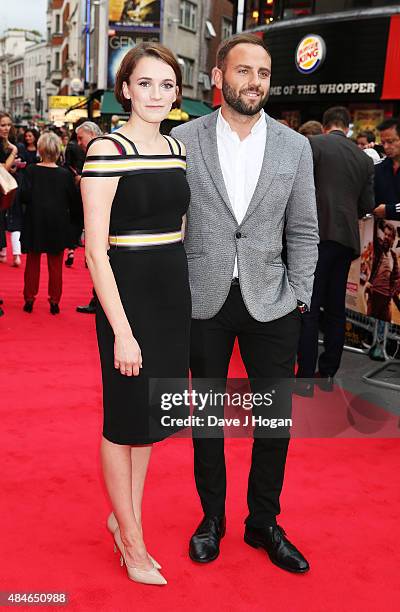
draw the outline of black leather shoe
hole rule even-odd
[[[294,387],[293,388],[293,393],[299,396],[304,397],[314,397],[314,384],[309,382],[307,379],[296,378]]]
[[[334,379],[333,377],[328,375],[326,376],[320,373],[317,373],[316,378],[316,383],[320,389],[321,390],[327,392],[332,392],[334,389]]]
[[[219,517],[221,516],[209,517],[205,516],[197,528],[190,541],[189,550],[189,556],[193,561],[201,563],[207,563],[215,560],[218,556],[220,551],[219,548],[221,538],[225,535],[226,525],[226,521],[225,516]]]
[[[254,528],[246,526],[244,537],[244,541],[251,546],[255,548],[263,548],[267,553],[272,563],[285,570],[296,573],[306,573],[309,569],[309,565],[307,561],[294,545],[285,537],[285,531],[279,525],[267,526],[263,528]]]
[[[78,306],[76,307],[76,311],[80,313],[91,314],[95,314],[96,312],[96,301],[93,297],[88,305],[82,306]]]
[[[68,255],[65,261],[65,266],[67,267],[71,267],[73,265],[74,259],[74,253],[68,253]]]
[[[56,303],[50,303],[50,312],[52,315],[56,315],[60,313],[60,309],[58,304]]]
[[[23,311],[27,312],[28,313],[32,313],[33,309],[33,302],[31,301],[26,301],[23,307]]]

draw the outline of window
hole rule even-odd
[[[60,32],[60,16],[61,15],[57,14],[55,16],[55,32],[58,33]]]
[[[195,31],[196,29],[197,10],[197,6],[191,2],[185,0],[181,0],[180,5],[180,18],[179,25],[181,26]]]
[[[193,86],[194,65],[194,61],[188,58],[178,57],[178,61],[180,65],[182,71],[183,85],[188,86]]]
[[[55,52],[55,70],[60,70],[60,52]]]
[[[232,35],[232,20],[229,19],[225,17],[222,18],[221,27],[221,40],[224,40]]]
[[[49,59],[47,62],[47,73],[46,78],[48,79],[50,78],[51,68],[51,62]]]
[[[285,19],[291,19],[295,18],[304,17],[312,14],[313,4],[313,0],[285,0],[283,4],[284,4],[283,17]]]

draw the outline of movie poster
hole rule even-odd
[[[160,29],[161,13],[161,0],[110,0],[109,7],[109,21],[110,27],[129,27],[151,29]]]
[[[361,256],[352,263],[348,278],[346,296],[346,308],[377,319],[400,325],[400,222],[369,219],[360,223]]]
[[[159,34],[155,32],[153,33],[142,32],[120,31],[116,30],[114,34],[109,36],[108,43],[108,66],[107,85],[108,89],[113,89],[115,82],[115,77],[122,59],[129,49],[143,41],[154,42],[159,41]]]

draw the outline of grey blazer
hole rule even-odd
[[[218,111],[173,129],[171,134],[181,140],[187,148],[187,177],[191,191],[191,199],[188,211],[185,244],[188,260],[194,319],[208,319],[217,314],[226,300],[230,289],[236,254],[238,259],[239,277],[242,295],[248,311],[254,319],[264,322],[280,318],[294,309],[298,300],[310,304],[314,275],[318,254],[318,228],[311,148],[307,139],[266,115],[267,133],[264,157],[259,180],[245,216],[241,224],[237,223],[226,189],[218,157],[216,126]],[[287,246],[287,265],[282,261],[283,239]]]

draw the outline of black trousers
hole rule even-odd
[[[241,354],[249,378],[292,378],[301,324],[301,316],[297,308],[282,318],[266,323],[259,322],[252,318],[244,303],[239,286],[232,285],[228,298],[215,317],[205,320],[192,319],[190,366],[193,378],[213,378],[226,379],[231,355],[237,336]],[[280,508],[279,500],[283,482],[285,465],[289,441],[288,437],[276,438],[254,437],[249,477],[247,498],[249,511],[246,523],[255,527],[275,524]],[[223,515],[225,511],[226,485],[226,473],[223,438],[199,438],[193,437],[195,479],[204,514],[210,516]]]
[[[317,362],[319,373],[323,376],[334,376],[339,368],[343,350],[345,334],[345,298],[348,275],[353,255],[353,250],[333,241],[322,241],[319,246],[319,255],[316,269],[310,311],[302,316],[302,325],[298,355],[298,368],[297,377],[306,378],[314,378]],[[321,306],[323,308],[324,350],[318,359],[319,318]]]

